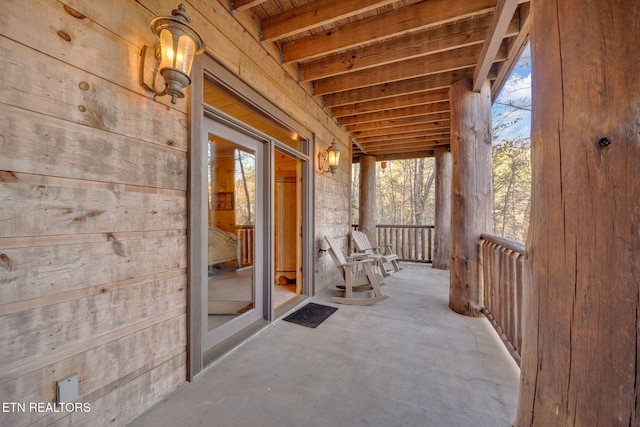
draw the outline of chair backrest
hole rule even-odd
[[[362,252],[368,253],[370,254],[374,252],[366,234],[360,231],[354,230],[352,233],[352,238],[357,251]]]
[[[329,236],[324,236],[325,239],[329,245],[329,251],[331,256],[333,260],[336,264],[338,268],[342,269],[342,268],[347,262],[346,258],[342,253],[338,244],[333,238]]]

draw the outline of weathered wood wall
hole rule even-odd
[[[147,23],[157,14],[168,14],[178,2],[149,0],[96,2],[89,0],[5,0],[0,25],[0,130],[0,363],[0,399],[4,402],[54,402],[56,381],[78,372],[80,401],[92,404],[90,413],[2,413],[2,425],[123,425],[184,383],[187,364],[187,265],[188,99],[170,105],[168,97],[155,101],[137,82],[141,46],[156,44]],[[195,0],[185,3],[195,26],[203,35],[211,54],[317,135],[319,141],[343,141],[340,148],[348,154],[346,135],[323,111],[232,18],[217,2]],[[325,232],[345,236],[349,230],[349,168],[345,167],[335,176],[317,176],[318,238]],[[320,288],[326,283],[322,262],[317,270]]]
[[[186,379],[186,242],[187,136],[185,103],[172,108],[151,100],[138,83],[136,67],[142,45],[155,42],[147,24],[153,15],[131,2],[71,2],[64,4],[49,0],[9,1],[4,4],[0,47],[2,59],[0,167],[0,323],[3,344],[0,348],[0,395],[4,402],[54,402],[56,381],[78,372],[80,401],[92,404],[90,413],[2,413],[2,425],[101,424],[123,424],[166,395]]]

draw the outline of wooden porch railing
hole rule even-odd
[[[390,251],[397,254],[400,261],[430,263],[432,262],[433,238],[434,225],[408,225],[386,224],[376,224],[377,232],[377,245],[380,246],[390,245]],[[358,230],[358,225],[353,223],[352,228]]]
[[[522,300],[523,288],[526,284],[525,257],[525,249],[523,244],[506,238],[484,234],[480,238],[480,251],[484,292],[484,313],[490,321],[512,355],[517,364],[520,365],[520,352],[522,344]]]

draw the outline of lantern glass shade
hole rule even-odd
[[[336,148],[332,147],[328,149],[328,162],[330,167],[337,167],[339,164],[340,155],[340,151]]]
[[[196,47],[192,38],[186,34],[175,31],[175,27],[173,33],[169,28],[165,28],[160,33],[161,55],[161,62],[160,69],[170,68],[178,70],[186,75],[190,75],[191,68],[196,51]]]

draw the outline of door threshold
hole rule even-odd
[[[207,366],[208,366],[220,358],[239,346],[248,339],[267,326],[270,322],[264,319],[260,319],[218,344],[203,354],[203,368],[201,372],[205,372]]]
[[[305,295],[296,295],[274,309],[274,315],[276,320],[282,317],[290,311],[298,306],[303,302],[307,300],[309,297]]]

